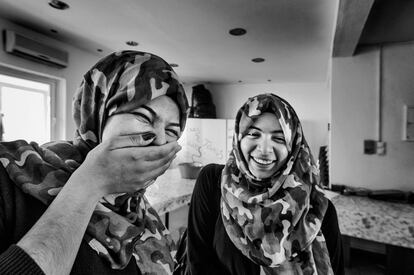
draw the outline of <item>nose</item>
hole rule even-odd
[[[257,147],[259,151],[263,154],[269,154],[273,152],[272,144],[270,138],[266,136],[264,136],[259,140],[258,145]]]
[[[152,141],[152,145],[162,145],[167,143],[167,141],[166,134],[164,129],[158,128],[160,129],[154,129],[154,131],[153,131],[156,136],[153,142]]]

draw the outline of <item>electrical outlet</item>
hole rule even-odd
[[[386,142],[381,141],[377,141],[376,144],[376,154],[379,155],[385,155],[386,153]]]

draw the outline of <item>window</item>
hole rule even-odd
[[[12,141],[18,139],[23,139],[29,141],[34,141],[40,144],[47,142],[54,139],[53,119],[55,116],[54,112],[55,88],[56,86],[53,80],[24,73],[17,73],[12,70],[6,73],[1,73],[7,69],[3,69],[0,73],[0,108],[1,118],[0,137],[2,141]]]

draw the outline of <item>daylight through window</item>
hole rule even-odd
[[[2,127],[1,137],[3,141],[10,141],[18,139],[23,139],[29,141],[35,141],[41,144],[51,140],[51,84],[40,82],[0,74],[0,107]]]

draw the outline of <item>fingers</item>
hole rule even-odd
[[[117,153],[122,154],[125,156],[131,156],[135,160],[153,161],[158,160],[165,158],[170,158],[174,156],[177,152],[181,150],[181,146],[175,141],[162,145],[152,146],[140,147],[136,146],[132,147],[126,147],[115,149]]]
[[[173,155],[177,153],[181,148],[176,141],[167,143],[163,145],[155,146],[149,146],[156,136],[152,133],[148,132],[134,135],[130,135],[118,136],[108,141],[108,150],[111,151],[123,149],[132,150],[129,152],[133,155],[135,150],[138,157],[142,157],[146,160],[154,160],[158,159],[163,158],[167,155]]]
[[[154,179],[163,174],[169,167],[173,159],[171,159],[162,165],[154,166],[152,169],[148,170],[147,177],[146,181],[152,179]],[[146,185],[145,189],[147,187]]]
[[[152,161],[159,160],[165,158],[169,159],[173,157],[178,152],[181,150],[181,146],[176,142],[172,142],[160,146],[156,146],[146,147],[147,150],[148,148],[148,154],[144,156],[144,160],[148,161]]]
[[[154,133],[148,132],[144,132],[146,133],[142,133],[131,135],[126,135],[118,136],[108,141],[109,145],[109,151],[113,150],[125,148],[136,147],[143,147],[147,146],[152,143],[155,138],[156,137]]]
[[[167,166],[167,169],[171,163],[175,158],[176,156],[176,154],[173,150],[171,153],[164,157],[159,159],[148,161],[147,160],[148,165],[148,169],[154,169],[160,167]]]

